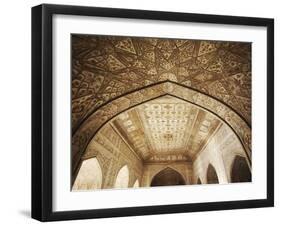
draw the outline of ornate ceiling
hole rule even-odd
[[[186,40],[169,39],[108,36],[82,35],[72,35],[72,119],[73,133],[77,130],[82,121],[86,118],[96,109],[103,104],[117,97],[136,89],[165,80],[171,80],[180,84],[188,86],[217,98],[231,107],[245,119],[250,125],[251,121],[251,44],[247,43],[212,41]]]
[[[157,159],[159,154],[170,151],[181,152],[188,150],[183,156],[188,157],[193,157],[219,124],[218,120],[213,120],[212,115],[188,103],[189,102],[202,107],[216,115],[230,126],[242,142],[247,152],[251,151],[251,43],[212,41],[165,39],[109,36],[81,35],[72,35],[72,145],[73,167],[76,168],[89,142],[102,126],[121,112],[128,111],[125,115],[121,114],[111,123],[123,133],[144,159]],[[145,132],[149,132],[149,137],[141,139],[137,134]],[[163,113],[163,122],[158,121],[158,112]],[[174,135],[173,130],[181,131]],[[167,95],[175,96],[180,98],[167,97]],[[171,112],[177,112],[174,116]]]
[[[216,128],[222,124],[218,118],[207,112],[191,104],[177,98],[169,96],[165,96],[145,103],[133,109],[120,114],[117,118],[112,121],[113,126],[117,129],[130,146],[145,160],[154,160],[169,155],[181,156],[181,160],[186,160],[194,157],[202,148],[216,129]]]

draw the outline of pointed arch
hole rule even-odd
[[[251,162],[251,130],[249,124],[236,112],[230,107],[224,103],[213,97],[202,93],[189,87],[168,80],[142,88],[112,100],[112,101],[94,111],[81,123],[79,127],[73,135],[72,140],[72,174],[74,175],[78,168],[82,157],[85,153],[88,145],[98,131],[108,122],[122,113],[148,101],[167,95],[175,97],[190,103],[211,113],[222,121],[231,128],[241,143],[244,149],[249,162]]]
[[[114,188],[128,188],[129,180],[129,170],[127,165],[126,165],[122,167],[119,171],[116,177],[115,181]]]
[[[100,189],[102,186],[102,178],[103,180],[102,174],[102,170],[97,158],[94,157],[83,161],[80,168],[77,176],[74,182],[73,188],[71,189],[76,190],[85,190]]]
[[[151,182],[150,186],[163,186],[180,185],[184,185],[186,184],[184,179],[181,174],[177,171],[169,167],[166,167],[166,168],[157,173],[153,178]]]
[[[236,155],[233,161],[231,171],[231,181],[232,183],[241,182],[250,182],[252,181],[252,177],[250,169],[247,162],[246,158],[239,155]]]
[[[207,170],[207,184],[218,184],[219,182],[217,174],[215,169],[213,165],[211,164],[209,164]]]

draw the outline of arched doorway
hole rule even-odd
[[[99,163],[97,159],[98,158],[92,158],[83,161],[75,181],[72,189],[75,190],[85,190],[100,189],[102,185],[102,171]]]
[[[202,184],[201,180],[200,179],[199,177],[197,180],[197,184]]]
[[[116,178],[114,188],[128,188],[129,178],[129,170],[127,165],[126,165],[122,167],[119,171]]]
[[[231,176],[231,182],[235,183],[238,182],[251,182],[252,180],[252,176],[246,160],[245,157],[240,156],[236,156],[234,160],[232,165]]]
[[[176,171],[175,170],[168,167],[161,171],[153,177],[151,184],[151,187],[156,186],[164,186],[181,185],[185,185],[185,182],[181,174]]]
[[[210,184],[218,184],[219,182],[217,174],[215,169],[210,163],[207,170],[207,183]]]

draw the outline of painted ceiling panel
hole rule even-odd
[[[120,114],[120,115],[113,119],[112,124],[120,133],[137,153],[145,160],[154,159],[160,156],[167,155],[172,155],[181,156],[180,158],[185,160],[189,158],[192,158],[198,153],[209,138],[222,123],[219,119],[208,112],[192,104],[174,97],[167,95],[140,105],[130,110]]]

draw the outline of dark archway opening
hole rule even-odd
[[[151,187],[158,186],[166,186],[181,185],[185,185],[185,182],[182,176],[176,171],[170,168],[166,168],[155,175],[151,183]]]
[[[251,172],[249,168],[246,160],[245,157],[240,156],[236,156],[233,163],[231,174],[231,182],[235,183],[240,182],[250,182],[252,181],[252,177]]]
[[[200,177],[199,179],[198,177],[197,184],[202,184],[201,179],[200,181]]]
[[[210,184],[218,184],[219,182],[217,174],[215,169],[210,163],[207,170],[207,183]]]

